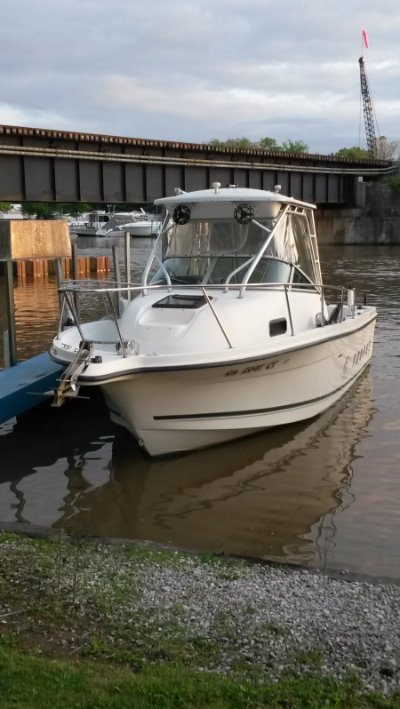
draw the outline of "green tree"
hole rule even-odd
[[[8,212],[10,209],[11,203],[9,202],[0,202],[0,212]]]
[[[239,148],[244,149],[251,149],[255,147],[256,147],[256,145],[246,137],[240,137],[242,138],[228,139],[226,142],[227,147]]]
[[[22,210],[24,214],[29,217],[35,217],[38,219],[50,219],[54,218],[60,214],[71,214],[71,216],[77,216],[82,213],[90,211],[91,205],[87,203],[57,203],[35,202],[26,202],[22,204]]]
[[[293,141],[295,140],[288,139],[282,143],[281,149],[286,152],[289,152],[301,154],[305,154],[309,152],[309,146],[304,142],[300,140]]]
[[[299,153],[309,153],[309,148],[303,141],[299,140],[296,141],[289,139],[285,141],[280,145],[274,138],[268,137],[264,137],[256,141],[252,141],[245,137],[229,139],[223,141],[218,139],[212,139],[208,144],[223,147],[230,148],[253,149],[260,149],[270,151],[283,151]]]
[[[334,155],[337,157],[342,157],[351,160],[357,160],[366,158],[370,157],[367,150],[355,146],[350,148],[343,148],[337,151]]]
[[[63,214],[68,214],[73,217],[77,217],[81,214],[91,211],[92,208],[90,204],[81,202],[74,202],[72,203],[59,203],[54,205],[58,213]]]
[[[225,147],[226,143],[225,141],[218,139],[210,139],[207,144],[218,147]]]
[[[22,204],[22,210],[23,214],[29,217],[35,217],[39,219],[47,219],[52,218],[54,209],[54,205],[50,205],[49,203],[41,202],[26,202]]]
[[[258,147],[259,147],[264,150],[276,151],[280,151],[282,149],[279,145],[275,138],[268,137],[263,137],[265,138],[261,138],[258,142]]]
[[[393,160],[398,159],[400,151],[400,141],[392,141],[388,140],[385,136],[380,136],[377,140],[377,158],[380,159]]]
[[[222,147],[236,148],[245,149],[249,149],[257,147],[257,145],[244,136],[240,138],[233,138],[222,141],[218,139],[213,139],[208,143],[211,145]]]
[[[397,196],[400,192],[400,176],[398,175],[393,175],[389,176],[383,177],[381,182],[389,186]]]

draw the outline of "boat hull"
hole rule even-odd
[[[98,228],[98,227],[91,228],[89,227],[78,227],[74,228],[71,228],[70,233],[78,237],[95,237],[100,236],[97,234]]]
[[[153,237],[157,236],[161,228],[161,222],[149,223],[144,222],[129,226],[127,229],[131,237],[136,238]]]
[[[333,326],[339,332],[333,337],[334,329],[326,327],[317,341],[304,343],[296,347],[295,338],[290,349],[249,360],[243,357],[222,365],[181,366],[142,370],[100,384],[113,421],[127,428],[151,456],[157,456],[205,447],[254,433],[267,428],[293,423],[317,416],[335,403],[351,386],[368,364],[371,358],[375,321],[375,316],[354,323],[354,330],[340,334],[341,325]]]

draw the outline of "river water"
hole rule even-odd
[[[295,563],[312,567],[399,579],[400,499],[400,294],[399,282],[400,251],[399,247],[323,246],[320,253],[325,282],[356,286],[360,300],[367,291],[368,302],[377,306],[378,316],[372,365],[343,400],[317,419],[267,432],[207,450],[156,460],[148,458],[125,431],[112,424],[100,397],[70,402],[58,410],[44,406],[0,426],[0,522],[44,526],[81,536],[92,535],[148,540],[180,547]],[[54,278],[15,283],[18,353],[21,360],[47,349],[57,326],[58,304]],[[78,238],[81,255],[109,254],[109,241]],[[131,250],[133,274],[141,268],[151,245],[150,240],[136,239]],[[0,277],[0,331],[5,328],[4,279]]]

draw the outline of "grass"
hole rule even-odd
[[[254,659],[249,663],[237,649],[234,625],[225,610],[215,612],[213,631],[205,634],[188,631],[185,619],[185,598],[171,603],[170,608],[141,604],[141,575],[152,572],[155,584],[168,573],[184,573],[187,579],[202,564],[211,569],[216,583],[232,583],[246,573],[247,565],[241,561],[140,548],[133,545],[118,546],[60,538],[40,540],[0,532],[0,709],[129,708],[180,708],[203,707],[207,709],[277,707],[318,709],[325,706],[356,709],[365,707],[400,708],[400,693],[390,697],[367,691],[356,677],[350,675],[341,682],[321,676],[322,648],[310,646],[291,658],[291,671],[275,672],[273,655],[263,664]],[[269,642],[285,635],[285,628],[268,622],[256,631]],[[222,655],[229,660],[230,674],[226,677],[220,670]],[[252,616],[251,607],[243,612],[250,623]],[[163,591],[155,586],[154,593]]]
[[[64,661],[33,657],[0,644],[0,701],[2,709],[42,709],[46,707],[90,709],[161,709],[216,708],[247,709],[261,707],[276,707],[320,709],[325,706],[357,709],[367,707],[395,708],[400,706],[396,701],[371,693],[361,693],[357,684],[351,681],[339,683],[329,679],[305,678],[283,680],[276,683],[256,686],[248,682],[239,682],[210,673],[199,673],[178,665],[150,665],[135,673],[126,668],[100,662]]]

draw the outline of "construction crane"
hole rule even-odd
[[[378,142],[375,128],[376,124],[376,120],[373,108],[363,55],[358,59],[360,67],[361,95],[363,106],[363,111],[367,144],[368,152],[369,156],[373,158],[378,158]]]

